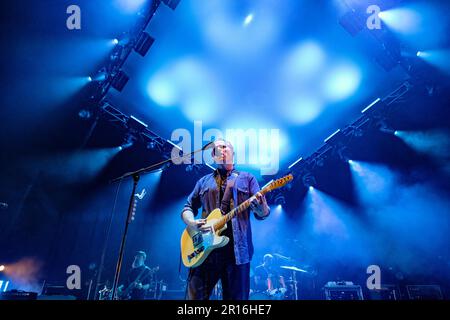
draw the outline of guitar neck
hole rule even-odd
[[[223,228],[227,222],[228,222],[232,219],[237,215],[246,210],[250,207],[251,202],[255,199],[256,196],[254,195],[235,208],[225,215],[217,222],[213,225],[215,230],[219,230]],[[265,188],[261,190],[258,192],[264,195],[270,191],[270,190]]]
[[[251,203],[257,196],[254,195],[248,199],[238,206],[225,215],[214,224],[214,230],[221,230],[226,224],[226,223],[232,219],[238,214],[248,209]],[[262,196],[269,192],[273,190],[281,187],[285,185],[289,182],[293,180],[293,174],[289,174],[269,184],[261,190],[259,192]]]

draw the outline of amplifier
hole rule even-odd
[[[382,284],[380,289],[376,289],[368,290],[369,292],[370,300],[401,300],[401,293],[399,287],[395,285],[389,284]]]
[[[39,296],[38,296],[37,300],[76,300],[78,299],[74,296],[68,295],[41,295]]]
[[[28,292],[15,290],[11,290],[11,291],[4,292],[0,294],[0,300],[36,300],[37,298],[37,293],[35,292]]]
[[[186,291],[184,290],[166,290],[162,292],[161,299],[159,300],[184,300]]]
[[[441,289],[439,285],[406,285],[408,296],[410,300],[443,300],[443,297]]]
[[[324,287],[325,296],[326,300],[363,300],[363,296],[361,286],[355,285],[349,281],[343,281],[339,282],[328,282]]]

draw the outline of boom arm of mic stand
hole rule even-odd
[[[140,174],[150,172],[154,169],[171,161],[178,160],[189,157],[197,153],[205,150],[205,147],[202,148],[197,150],[189,153],[185,155],[167,159],[151,165],[147,167],[145,167],[133,172],[129,172],[124,174],[123,175],[112,180],[109,182],[112,183],[117,182],[123,179],[137,175],[142,175]]]

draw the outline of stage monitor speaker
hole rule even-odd
[[[4,292],[0,294],[0,300],[36,300],[37,298],[37,293],[35,292],[30,292],[14,290]]]
[[[408,298],[411,300],[443,300],[443,297],[441,289],[439,285],[407,285]]]
[[[70,295],[41,295],[37,297],[37,300],[74,300],[78,299],[74,296]]]
[[[352,284],[354,282],[346,281],[341,281],[339,282],[329,282],[324,286],[325,296],[326,300],[363,300],[363,296],[361,286]]]
[[[380,289],[375,289],[369,290],[368,289],[369,293],[370,300],[401,300],[401,295],[399,287],[395,285],[382,284]]]
[[[159,300],[184,300],[185,298],[185,290],[166,290],[162,292],[161,299]]]

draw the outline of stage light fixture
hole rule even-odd
[[[134,144],[135,139],[132,135],[128,134],[127,134],[124,139],[124,141],[121,146],[118,147],[119,151],[121,151],[129,148],[133,146]]]
[[[149,50],[150,48],[153,44],[155,40],[154,38],[150,36],[147,32],[143,31],[145,32],[141,32],[138,38],[134,47],[134,50],[138,53],[143,57],[144,57]]]
[[[129,77],[126,73],[121,70],[120,70],[113,79],[111,83],[111,86],[119,92],[123,90],[129,79]]]
[[[107,69],[103,67],[92,77],[88,77],[88,81],[95,81],[99,82],[104,81],[108,78],[108,74],[106,70]]]
[[[376,126],[381,132],[389,134],[395,135],[396,131],[396,130],[392,128],[392,127],[387,124],[386,120],[380,120],[376,125]]]
[[[304,186],[308,188],[316,186],[316,180],[314,176],[310,173],[307,173],[303,176],[302,181],[304,185]]]
[[[277,206],[281,206],[286,204],[285,197],[280,193],[278,194],[277,194],[274,201]]]
[[[173,10],[175,10],[178,5],[180,1],[181,0],[162,0],[164,4]]]
[[[315,161],[316,166],[321,167],[325,166],[324,165],[324,158],[322,157],[317,157],[317,159]]]
[[[152,150],[154,150],[156,146],[156,145],[155,141],[151,141],[147,143],[147,149]]]
[[[163,171],[169,168],[171,164],[170,162],[167,162],[161,166],[160,170]]]
[[[347,147],[343,146],[337,150],[337,154],[340,160],[346,163],[349,163],[350,159],[350,155]]]
[[[92,115],[91,111],[90,111],[86,109],[83,109],[79,111],[78,115],[81,119],[86,120],[90,119],[92,116]]]

